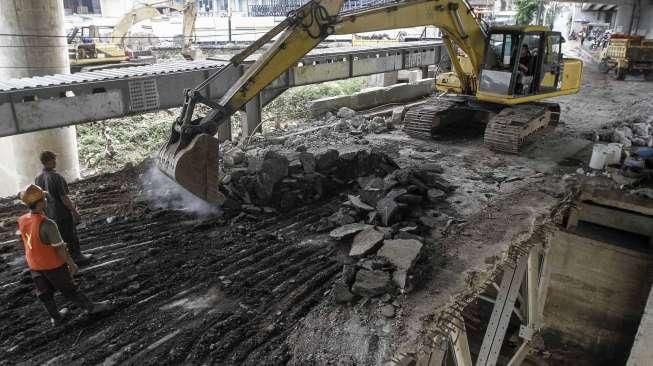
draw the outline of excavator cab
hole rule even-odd
[[[554,32],[538,27],[526,27],[535,29],[506,28],[491,29],[486,46],[485,61],[481,70],[480,83],[479,88],[481,92],[517,97],[537,94],[541,91],[547,92],[559,90],[560,86],[560,72],[562,68],[562,60],[561,45],[563,39],[559,32]]]
[[[563,92],[567,94],[571,90],[579,88],[579,73],[577,68],[581,66],[578,62],[574,62],[574,69],[565,74],[565,60],[562,54],[562,44],[564,40],[559,32],[552,32],[545,27],[537,26],[525,27],[500,27],[491,29],[487,38],[485,59],[480,72],[478,98],[482,100],[501,103],[509,105],[522,103],[555,95]],[[564,84],[565,79],[570,82]]]

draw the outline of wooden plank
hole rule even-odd
[[[452,343],[453,347],[454,358],[457,366],[471,366],[473,365],[467,336],[464,323],[460,319],[454,318],[453,320],[457,327],[455,333],[451,334]]]
[[[653,216],[653,200],[648,199],[629,194],[626,194],[621,191],[613,189],[587,188],[583,188],[580,198],[581,201],[590,201],[601,205],[614,207],[647,215]]]
[[[515,268],[506,268],[503,275],[502,281],[492,314],[485,333],[483,341],[476,364],[478,366],[492,366],[496,365],[501,347],[505,336],[510,318],[514,310],[515,301],[517,297],[524,276],[527,268],[527,256],[522,256],[517,264]]]
[[[646,236],[653,236],[653,216],[649,216],[622,210],[616,210],[611,208],[583,202],[579,206],[579,213],[578,220],[596,224],[615,229],[621,230]]]

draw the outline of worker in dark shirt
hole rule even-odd
[[[60,290],[64,297],[91,314],[109,310],[113,308],[113,304],[108,301],[93,303],[79,290],[72,277],[77,271],[77,266],[70,256],[58,230],[56,223],[45,216],[44,211],[47,206],[46,192],[36,185],[31,184],[18,195],[21,200],[31,211],[18,219],[19,231],[25,252],[25,258],[35,284],[37,296],[44,306],[51,318],[51,323],[55,326],[63,322],[68,309],[58,310],[54,297],[55,291]]]
[[[49,202],[46,211],[47,216],[56,222],[62,237],[64,241],[68,244],[71,256],[76,263],[82,266],[89,263],[92,257],[91,255],[86,255],[81,252],[80,245],[77,233],[76,225],[80,220],[80,216],[74,204],[69,197],[69,190],[65,178],[55,171],[56,165],[56,154],[50,151],[43,151],[40,155],[40,160],[43,165],[43,171],[36,177],[35,182],[37,186],[42,187],[49,193]]]
[[[530,51],[528,45],[524,44],[521,49],[519,61],[519,70],[524,73],[524,75],[530,74],[529,73],[529,68],[531,56]]]

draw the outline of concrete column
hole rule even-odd
[[[625,1],[620,1],[617,10],[615,22],[615,30],[620,33],[630,34],[631,30],[633,16],[634,6],[634,0],[623,0]]]
[[[31,36],[0,36],[0,80],[14,78],[69,73],[69,64],[65,37],[50,37],[55,34],[65,36],[63,2],[59,0],[1,0],[0,5],[0,33]],[[25,134],[0,139],[0,153],[3,158],[0,162],[0,196],[14,195],[20,189],[33,181],[41,166],[38,157],[41,150],[51,150],[58,154],[58,171],[71,181],[79,179],[79,167],[75,127],[69,127]],[[44,38],[39,35],[48,36]]]
[[[242,128],[242,136],[245,137],[250,135],[256,132],[262,132],[262,127],[260,124],[262,120],[261,113],[262,110],[261,105],[260,96],[256,96],[246,104],[246,118],[243,120],[241,128]]]

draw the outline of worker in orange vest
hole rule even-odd
[[[44,306],[51,318],[51,322],[55,326],[60,324],[64,321],[67,309],[58,310],[54,297],[55,290],[61,291],[65,298],[79,306],[88,313],[92,314],[112,309],[113,305],[110,301],[92,302],[82,293],[78,290],[72,276],[79,269],[70,256],[58,230],[56,223],[44,215],[44,210],[47,205],[47,192],[36,185],[32,184],[19,194],[20,199],[31,211],[18,219],[19,229],[25,252],[26,261],[35,284],[37,296]]]

